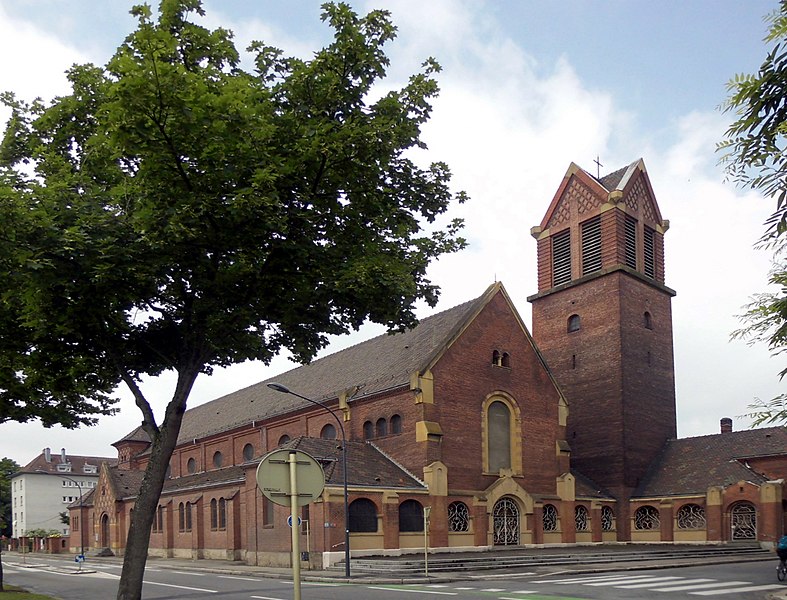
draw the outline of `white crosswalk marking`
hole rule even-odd
[[[649,579],[646,575],[630,581],[625,580],[611,581],[593,582],[584,584],[588,586],[599,587],[616,587],[625,588],[626,585],[641,583]],[[693,583],[697,583],[705,581],[714,581],[709,579],[697,579],[695,580],[682,580],[678,583],[690,582]],[[657,580],[653,585],[658,585]],[[671,583],[677,583],[676,581]]]
[[[624,589],[631,589],[648,588],[652,586],[657,583],[665,583],[676,580],[681,579],[680,577],[670,576],[665,576],[661,577],[654,577],[641,580],[639,583],[633,584],[615,586]]]
[[[718,581],[708,580],[712,582],[689,585],[682,585],[686,582],[680,582],[681,584],[674,587],[668,587],[659,589],[654,587],[654,591],[685,591],[716,588],[720,587],[733,586],[747,585],[751,582],[741,581]]]

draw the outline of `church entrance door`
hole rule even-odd
[[[740,540],[757,540],[756,508],[750,503],[746,502],[742,502],[734,505],[731,511],[731,538],[733,541]]]
[[[110,546],[109,525],[109,516],[106,514],[102,514],[100,521],[100,544],[102,548],[106,548]]]
[[[520,519],[518,505],[510,498],[504,497],[495,503],[493,511],[493,519],[494,545],[519,545],[519,525]]]

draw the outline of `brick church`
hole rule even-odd
[[[325,469],[326,485],[320,498],[302,508],[301,545],[317,568],[344,558],[344,504],[341,436],[333,415],[302,399],[267,387],[273,381],[331,408],[342,422],[347,441],[348,526],[352,556],[405,552],[424,547],[425,512],[429,513],[428,540],[433,551],[485,549],[501,546],[627,542],[718,543],[745,541],[772,544],[786,528],[787,427],[732,432],[731,420],[722,418],[720,434],[677,440],[671,312],[672,290],[665,285],[664,236],[670,223],[662,218],[642,159],[599,179],[572,163],[539,225],[531,230],[538,247],[538,292],[531,296],[533,329],[531,335],[501,282],[493,284],[477,298],[426,318],[406,334],[382,335],[187,411],[151,533],[150,555],[241,560],[257,565],[289,565],[288,508],[273,504],[259,492],[254,474],[262,457],[275,448],[299,449],[312,455]],[[139,428],[116,443],[118,466],[103,465],[97,487],[71,510],[71,545],[123,553],[130,515],[148,458],[149,441]]]

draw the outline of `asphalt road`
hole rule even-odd
[[[787,584],[776,581],[774,561],[701,566],[697,567],[580,574],[568,572],[543,575],[525,573],[511,574],[488,574],[461,581],[433,584],[400,585],[365,583],[332,583],[302,582],[301,600],[406,600],[446,598],[460,600],[623,600],[640,599],[681,600],[707,598],[734,600],[764,599],[769,591],[787,588]],[[285,580],[150,567],[146,571],[143,597],[147,600],[171,600],[213,598],[225,600],[293,600],[294,587],[292,581]],[[19,560],[4,560],[5,581],[32,591],[52,595],[65,600],[110,600],[115,597],[120,570],[117,564],[90,565],[91,573],[75,574],[59,569],[52,569],[59,563],[37,560],[24,565]]]

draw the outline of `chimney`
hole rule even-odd
[[[51,449],[47,447],[43,449],[43,453],[45,460],[47,463],[51,462]]]
[[[730,433],[733,431],[732,419],[727,417],[720,419],[720,430],[721,434]]]
[[[61,448],[61,463],[63,464],[67,464],[67,462],[68,462],[65,448]]]

